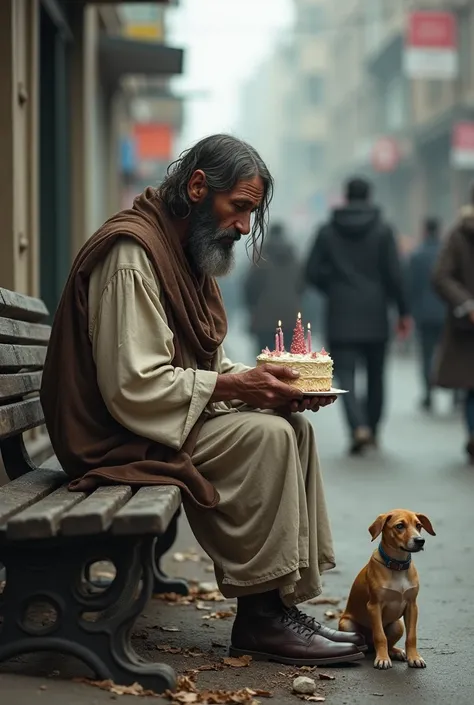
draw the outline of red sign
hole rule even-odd
[[[474,122],[466,121],[456,123],[453,127],[452,140],[452,152],[451,156],[453,166],[462,169],[474,169]]]
[[[136,148],[136,152],[138,160],[171,160],[173,144],[173,136],[172,129],[169,124],[153,123],[137,123],[134,127],[134,133]]]
[[[372,152],[372,165],[375,171],[380,172],[391,172],[395,170],[399,163],[400,159],[400,151],[398,143],[394,138],[388,137],[381,138],[374,144]]]
[[[455,48],[457,45],[457,30],[455,17],[452,13],[446,12],[432,12],[427,11],[423,12],[411,12],[408,19],[408,31],[407,42],[408,46],[422,48]]]
[[[438,80],[455,78],[458,74],[457,29],[457,23],[455,15],[449,12],[422,11],[408,13],[405,42],[404,63],[406,75],[413,79],[434,79]]]

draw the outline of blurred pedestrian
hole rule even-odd
[[[340,385],[351,392],[343,397],[347,420],[351,435],[351,453],[360,453],[366,446],[375,445],[384,402],[384,376],[386,352],[389,335],[389,308],[392,301],[398,309],[398,330],[401,335],[406,335],[411,327],[399,256],[393,231],[389,224],[384,221],[380,209],[371,204],[371,185],[363,178],[354,178],[346,183],[346,206],[334,209],[328,223],[319,230],[307,264],[306,279],[324,294],[327,300],[326,321],[326,333],[329,349],[334,361],[335,375]],[[363,403],[356,394],[355,383],[356,369],[361,362],[367,373],[367,400]]]
[[[408,262],[408,280],[409,300],[415,322],[419,345],[423,390],[422,407],[426,410],[432,410],[433,371],[434,355],[441,337],[446,311],[446,305],[435,291],[432,284],[432,276],[434,267],[440,253],[440,222],[435,218],[426,218],[423,225],[422,242],[413,252]]]
[[[449,306],[449,311],[443,334],[439,356],[436,365],[434,382],[440,386],[452,389],[463,389],[467,391],[465,402],[465,418],[468,434],[466,450],[471,462],[474,462],[474,191],[471,204],[461,209],[459,220],[451,232],[440,254],[434,270],[433,281],[436,290]]]
[[[276,222],[270,228],[262,253],[263,257],[258,264],[252,264],[244,283],[244,301],[249,314],[250,332],[256,337],[258,352],[267,346],[273,347],[275,332],[279,319],[287,330],[292,330],[297,313],[301,310],[303,285],[301,269],[294,248],[289,239],[283,224]]]

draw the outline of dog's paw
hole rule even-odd
[[[374,662],[374,668],[381,670],[387,670],[392,667],[392,663],[390,658],[388,657],[379,658],[377,655]]]
[[[416,655],[413,657],[408,656],[408,666],[411,668],[422,668],[420,669],[426,668],[426,663],[422,657],[418,654],[414,654]]]
[[[407,660],[407,656],[404,650],[399,648],[394,648],[390,651],[390,655],[391,659],[399,661],[406,662]]]

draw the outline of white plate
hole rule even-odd
[[[304,392],[303,394],[305,397],[314,396],[322,397],[327,396],[337,396],[348,393],[350,390],[345,390],[333,388],[329,391]]]

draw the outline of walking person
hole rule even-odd
[[[258,354],[267,346],[271,347],[274,341],[275,329],[280,319],[285,329],[292,329],[297,311],[301,311],[303,285],[301,269],[294,248],[289,239],[283,224],[276,222],[270,228],[262,253],[262,259],[256,264],[252,264],[244,281],[243,294],[250,321],[250,331],[256,340]]]
[[[384,377],[386,353],[389,336],[389,308],[393,302],[398,310],[398,332],[405,336],[411,327],[399,256],[392,228],[384,221],[380,209],[371,204],[371,186],[365,179],[355,178],[347,182],[346,189],[346,206],[334,209],[329,221],[319,230],[307,264],[306,275],[308,282],[320,290],[326,298],[326,335],[329,349],[334,361],[335,374],[341,387],[349,390],[350,394],[344,395],[344,406],[351,437],[350,453],[358,453],[368,446],[376,444],[384,403]],[[359,363],[364,367],[367,375],[366,400],[359,399],[355,389],[355,377]]]
[[[410,258],[408,265],[409,299],[415,323],[419,346],[423,392],[423,397],[421,403],[422,408],[428,411],[432,409],[433,369],[434,357],[439,342],[441,338],[446,311],[446,305],[433,288],[432,279],[433,270],[440,253],[440,222],[435,218],[426,218],[423,227],[423,239],[421,244],[415,249]]]
[[[472,204],[462,208],[458,222],[451,232],[438,258],[433,275],[433,282],[436,290],[449,306],[449,311],[445,325],[438,359],[436,364],[434,381],[437,385],[451,389],[466,389],[465,406],[465,420],[468,436],[466,451],[471,462],[474,463],[474,190],[472,196]]]

